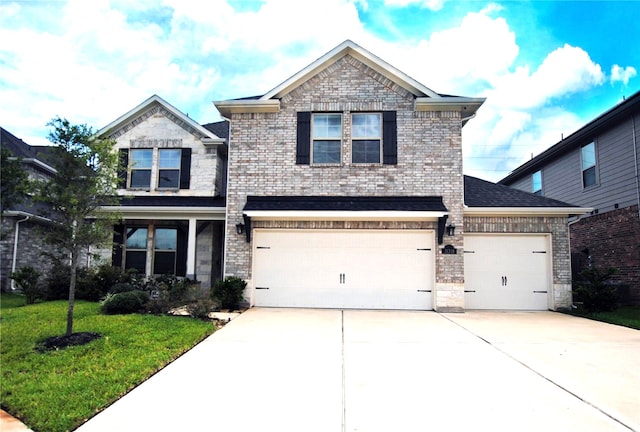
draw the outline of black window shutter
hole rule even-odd
[[[127,188],[128,179],[129,149],[119,149],[119,164],[118,171],[117,175],[119,179],[122,179],[121,182],[118,186],[121,188]]]
[[[176,263],[176,276],[186,276],[186,265],[187,257],[188,239],[188,235],[187,231],[184,226],[180,225],[177,230],[177,240]],[[192,247],[196,247],[193,244]]]
[[[179,189],[190,189],[190,176],[191,158],[192,148],[182,148],[181,159],[180,182]]]
[[[396,111],[383,111],[383,164],[397,164],[397,134]]]
[[[114,226],[113,238],[112,261],[112,266],[114,267],[121,268],[122,266],[123,247],[124,241],[124,225],[120,224]]]
[[[310,125],[311,121],[311,112],[297,112],[297,136],[296,159],[296,164],[304,164],[308,165],[310,162],[310,135],[311,129]]]

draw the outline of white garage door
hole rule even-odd
[[[466,235],[464,240],[465,292],[465,309],[540,310],[546,310],[548,306],[548,294],[550,282],[550,253],[548,236],[544,235]]]
[[[389,309],[410,309],[427,310],[432,309],[432,291],[434,284],[434,236],[433,231],[351,230],[255,230],[253,243],[255,298],[255,306],[291,307]]]

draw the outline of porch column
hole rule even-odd
[[[188,230],[187,255],[186,268],[186,277],[191,279],[195,279],[196,253],[196,233],[197,221],[194,217],[188,220],[189,225]]]

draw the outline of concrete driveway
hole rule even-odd
[[[427,312],[284,309],[253,309],[249,310],[82,426],[78,431],[293,431],[457,431],[480,430],[503,431],[640,431],[640,332],[551,312],[468,312],[464,314],[442,314]]]

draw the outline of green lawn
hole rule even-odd
[[[113,402],[214,331],[212,323],[184,317],[141,315],[100,315],[98,303],[78,301],[75,306],[74,332],[99,332],[103,337],[88,344],[40,354],[33,350],[37,342],[51,336],[62,335],[65,330],[67,301],[60,301],[24,306],[24,297],[4,293],[0,298],[1,407],[38,432],[48,432],[72,430],[96,413]]]
[[[578,316],[609,323],[628,327],[640,330],[640,306],[629,306],[625,307],[621,307],[614,311],[610,312],[600,312],[591,314],[580,311],[573,311],[572,314]]]

